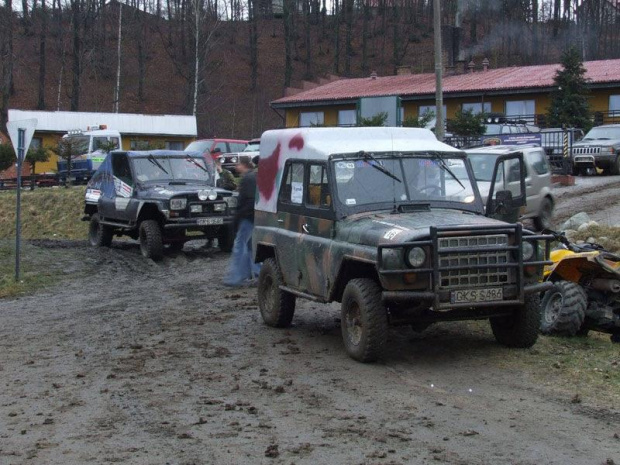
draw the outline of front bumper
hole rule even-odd
[[[397,244],[384,244],[379,246],[378,257],[378,267],[381,278],[387,280],[394,276],[411,274],[426,275],[429,285],[427,290],[385,290],[382,295],[384,301],[388,302],[417,304],[424,302],[435,310],[481,307],[508,306],[524,304],[525,294],[542,292],[550,287],[550,283],[530,282],[537,276],[542,275],[542,268],[552,263],[548,260],[552,235],[523,235],[521,223],[493,226],[463,226],[438,228],[430,227],[430,240],[416,241]],[[384,265],[384,250],[402,248],[406,251],[412,247],[421,247],[427,250],[427,263],[421,268],[387,269]],[[487,288],[496,289],[502,288],[502,300],[453,303],[451,297],[453,292]],[[500,237],[502,234],[507,236],[506,244],[463,247],[440,248],[440,240],[466,238],[475,242],[486,237]],[[533,242],[535,254],[533,261],[524,262],[522,258],[522,241]],[[495,257],[507,257],[505,261],[479,260],[480,257]],[[526,268],[531,276],[526,282],[525,274]],[[538,247],[540,241],[546,242],[544,248]],[[470,284],[470,280],[479,284]]]
[[[615,160],[615,156],[612,154],[582,155],[578,154],[573,156],[573,163],[575,167],[582,168],[589,168],[594,167],[601,168],[605,168],[611,165]]]
[[[216,217],[218,218],[222,218],[222,223],[216,224],[200,224],[203,222],[200,220],[207,220],[213,217],[187,218],[182,218],[171,220],[169,219],[164,225],[164,229],[168,230],[181,229],[186,229],[191,228],[202,229],[224,227],[232,227],[234,221],[234,217],[228,216],[230,217]]]

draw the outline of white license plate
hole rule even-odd
[[[198,218],[197,220],[197,224],[203,226],[218,225],[222,225],[224,221],[223,222],[223,218],[219,218],[217,217],[215,218]]]
[[[474,289],[451,291],[451,303],[474,303],[494,301],[499,301],[503,300],[503,288],[487,288],[485,289]]]

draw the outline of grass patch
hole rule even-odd
[[[39,248],[26,244],[22,245],[22,256],[20,270],[20,281],[15,282],[15,245],[4,240],[0,244],[0,299],[15,296],[32,293],[57,281],[59,277],[58,271],[54,266],[50,266],[46,256],[40,252]]]
[[[69,188],[44,188],[33,191],[22,191],[22,239],[43,239],[47,238],[66,239],[87,239],[88,223],[80,220],[83,215],[85,186]],[[16,191],[5,191],[0,193],[0,239],[15,238],[15,215]]]

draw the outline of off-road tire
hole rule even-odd
[[[294,315],[296,300],[296,296],[279,288],[284,284],[282,273],[278,264],[275,258],[268,258],[262,264],[258,279],[258,302],[260,311],[264,322],[269,326],[282,328],[290,326]]]
[[[553,334],[567,336],[574,336],[579,332],[583,325],[585,318],[585,313],[587,306],[587,296],[583,288],[577,283],[562,280],[554,283],[555,287],[544,293],[541,305],[541,323],[540,328],[542,333],[549,335]]]
[[[347,353],[354,359],[361,362],[372,362],[381,357],[387,341],[388,325],[387,311],[381,299],[381,288],[374,280],[366,278],[358,278],[348,281],[343,294],[341,306],[341,329],[343,341]]]
[[[527,348],[533,346],[537,340],[540,323],[540,298],[538,293],[526,295],[524,305],[513,308],[513,313],[508,316],[491,318],[490,321],[492,331],[498,343],[508,347],[519,348]]]
[[[538,216],[534,218],[534,227],[539,231],[552,228],[552,219],[554,206],[552,200],[546,197],[542,200]]]
[[[149,258],[156,261],[160,260],[163,256],[164,251],[162,233],[159,223],[154,220],[145,220],[140,223],[139,232],[140,249],[142,254],[145,258]]]
[[[109,226],[101,224],[99,214],[95,213],[91,217],[89,225],[89,242],[91,246],[98,247],[110,247],[113,239],[113,229]]]
[[[223,227],[221,232],[217,235],[219,249],[223,252],[230,253],[233,248],[235,238],[235,234],[232,228],[228,227]]]

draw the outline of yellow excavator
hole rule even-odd
[[[560,245],[558,249],[551,251],[550,259],[553,263],[545,267],[544,280],[553,282],[555,286],[544,293],[541,303],[541,333],[546,334],[553,334],[569,336],[580,335],[587,335],[588,331],[594,330],[611,334],[611,342],[620,343],[620,256],[606,251],[601,245],[589,243],[577,244],[568,240],[564,234],[548,230],[544,232],[553,235]]]

